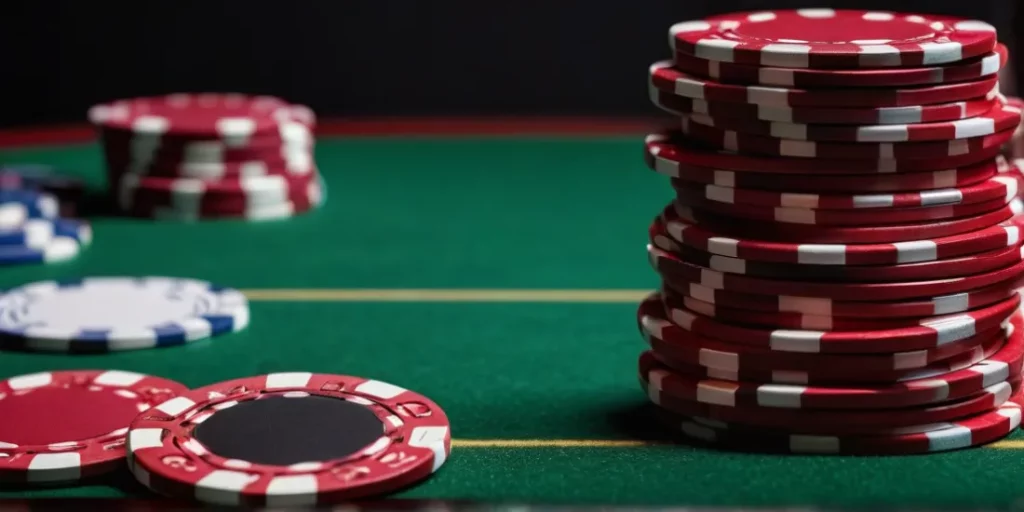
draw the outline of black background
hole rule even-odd
[[[0,3],[0,48],[5,62],[0,68],[0,126],[83,122],[86,109],[96,102],[124,97],[175,92],[224,91],[275,94],[313,107],[321,117],[364,116],[578,115],[639,116],[654,114],[646,98],[646,69],[651,62],[668,58],[667,30],[671,23],[734,10],[825,6],[941,13],[980,18],[997,25],[1002,40],[1010,43],[1014,0],[763,1],[559,0],[474,1],[382,0],[75,1],[13,0]]]

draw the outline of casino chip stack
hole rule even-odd
[[[691,440],[740,449],[812,453],[923,453],[981,445],[1006,436],[1020,424],[1024,329],[1019,292],[1024,271],[1019,192],[1023,170],[999,155],[1021,122],[1020,102],[999,95],[996,75],[1007,60],[1007,49],[997,42],[994,28],[982,22],[893,13],[818,9],[733,14],[674,25],[669,32],[675,60],[651,65],[649,85],[652,102],[680,118],[679,129],[650,135],[646,141],[646,163],[669,178],[677,196],[650,225],[648,255],[663,287],[640,304],[637,323],[650,348],[638,360],[641,384],[667,424]]]
[[[177,94],[168,96],[128,99],[95,106],[89,110],[89,119],[100,131],[111,190],[118,208],[129,215],[174,220],[239,218],[253,220],[286,218],[309,211],[323,202],[323,184],[313,157],[315,116],[311,110],[274,97],[254,97],[235,94]]]

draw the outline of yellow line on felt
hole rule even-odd
[[[1005,440],[1001,441],[998,441],[985,446],[989,448],[1002,449],[1024,449],[1024,440]]]
[[[255,301],[303,301],[360,302],[550,302],[573,303],[632,303],[641,300],[651,290],[560,290],[550,289],[522,290],[500,289],[250,289],[242,290],[249,299]]]
[[[451,441],[453,447],[464,448],[610,448],[656,446],[662,446],[668,444],[653,441],[625,440],[548,439],[455,439]],[[1024,449],[1024,440],[1003,440],[982,446],[982,448],[1001,449]]]
[[[660,444],[648,441],[613,440],[557,439],[455,439],[451,441],[453,447],[468,448],[535,448],[558,447],[578,448],[601,447],[619,447],[652,446]]]

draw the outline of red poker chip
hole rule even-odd
[[[823,317],[861,319],[867,318],[896,319],[932,317],[964,312],[989,306],[1012,297],[1015,293],[1015,283],[1006,283],[972,290],[962,293],[921,298],[899,301],[845,301],[800,295],[768,295],[711,288],[694,283],[663,282],[663,288],[669,288],[680,294],[689,296],[714,305],[746,310],[769,312],[790,312]]]
[[[678,243],[668,236],[660,223],[653,223],[649,230],[650,243],[656,248],[671,254],[685,262],[723,273],[747,275],[761,278],[790,279],[820,282],[850,282],[877,283],[933,280],[967,276],[994,271],[1011,266],[1024,259],[1021,245],[1016,245],[961,257],[923,262],[892,265],[837,266],[829,265],[806,265],[771,262],[762,262],[711,254]]]
[[[745,367],[787,371],[884,372],[919,369],[976,350],[985,345],[1006,339],[1003,327],[996,327],[959,340],[929,349],[887,353],[855,355],[844,354],[794,353],[749,346],[717,340],[675,326],[666,319],[663,312],[656,310],[661,306],[652,300],[640,308],[643,312],[640,318],[642,331],[654,333],[665,343],[664,353],[673,358],[693,364],[732,371]],[[683,308],[686,302],[662,295],[661,300],[667,310]]]
[[[924,368],[883,372],[867,372],[847,367],[824,370],[801,371],[743,367],[738,370],[722,370],[676,360],[671,357],[672,347],[658,337],[657,333],[646,331],[643,334],[654,355],[665,365],[682,374],[701,379],[712,379],[739,382],[754,382],[788,384],[804,384],[840,387],[854,385],[879,386],[905,382],[923,382],[927,379],[940,379],[957,372],[981,365],[1005,352],[1007,344],[1000,338],[982,345],[980,350],[974,350],[929,365]],[[1002,366],[997,363],[992,373],[999,374]],[[936,387],[941,386],[941,381],[936,383]]]
[[[119,177],[117,184],[120,196],[119,202],[124,207],[129,208],[137,202],[148,203],[156,202],[166,204],[178,201],[200,204],[204,201],[222,202],[226,204],[251,205],[271,204],[290,199],[293,190],[305,191],[317,178],[317,173],[312,172],[307,174],[295,175],[284,173],[261,176],[241,177],[236,180],[208,181],[191,178],[168,178],[156,176],[142,176],[134,174],[125,174]]]
[[[677,192],[682,192],[691,197],[699,197],[710,201],[738,205],[825,210],[846,210],[855,212],[884,210],[889,211],[900,208],[929,207],[971,204],[999,200],[1005,203],[1018,196],[1023,176],[1017,166],[1008,166],[999,169],[998,174],[976,184],[954,186],[947,188],[883,194],[843,193],[831,193],[821,194],[757,189],[753,187],[741,187],[713,184],[698,186],[689,181],[674,179],[671,184]]]
[[[121,159],[107,158],[107,174],[111,182],[116,181],[126,174],[172,179],[176,178],[202,180],[212,182],[225,181],[232,182],[240,180],[277,175],[308,175],[316,169],[314,155],[308,150],[281,148],[256,159],[215,162],[177,161],[141,161],[131,162]]]
[[[163,378],[116,370],[70,370],[22,375],[8,378],[0,382],[0,418],[0,437],[4,442],[0,450],[0,480],[10,482],[54,484],[74,482],[120,469],[126,454],[124,445],[127,426],[137,414],[188,391],[184,385]]]
[[[1001,208],[969,217],[937,221],[871,226],[820,226],[803,223],[792,223],[781,224],[758,222],[745,222],[741,219],[719,215],[676,203],[672,207],[676,216],[688,222],[706,227],[726,236],[756,237],[775,242],[788,242],[810,244],[867,244],[907,242],[953,236],[982,230],[1012,219],[1024,209],[1024,203],[1017,198]]]
[[[729,151],[787,157],[806,158],[891,160],[926,159],[971,155],[1002,147],[1013,136],[1013,129],[1005,130],[989,135],[946,141],[904,142],[885,142],[881,143],[865,142],[820,142],[786,139],[747,134],[691,122],[688,117],[682,119],[682,132],[695,140],[713,147]]]
[[[200,219],[245,219],[255,221],[289,218],[310,211],[323,203],[325,196],[322,180],[318,174],[285,181],[284,190],[264,189],[266,193],[256,194],[254,187],[244,193],[238,188],[219,188],[220,193],[179,194],[166,188],[152,188],[143,186],[123,185],[122,208],[127,215],[176,221],[192,221]],[[235,182],[219,182],[220,185],[248,186],[252,180]]]
[[[1015,312],[1020,303],[1020,297],[1015,296],[996,304],[956,315],[945,316],[917,326],[869,331],[800,331],[780,329],[763,329],[750,326],[723,323],[682,308],[668,308],[668,321],[686,331],[702,336],[729,343],[768,348],[776,351],[814,353],[853,354],[888,352],[901,352],[930,349],[972,337],[979,333],[998,328]]]
[[[1000,343],[996,351],[983,357],[982,361],[953,370],[945,370],[960,363],[951,360],[936,363],[923,370],[913,370],[901,377],[867,386],[836,381],[845,378],[837,369],[802,371],[788,371],[766,370],[745,365],[751,358],[740,360],[734,369],[715,369],[674,359],[672,347],[653,332],[648,340],[653,350],[640,357],[652,357],[661,364],[688,378],[734,382],[767,383],[757,388],[763,393],[786,393],[776,398],[803,408],[819,408],[868,409],[900,407],[943,402],[972,396],[997,383],[1019,380],[1024,362],[1024,331],[1020,315],[1015,315],[1011,320],[1012,329],[1005,343]],[[848,368],[846,373],[855,373],[854,377],[871,376],[868,372],[857,372]],[[779,384],[790,384],[794,386],[774,387]],[[957,357],[960,362],[965,358]]]
[[[681,96],[649,85],[650,99],[655,106],[671,114],[682,115],[697,113],[724,119],[734,119],[752,122],[775,122],[840,125],[865,125],[914,124],[961,120],[985,114],[1001,104],[998,91],[993,90],[981,97],[956,102],[898,107],[862,107],[858,108],[769,106],[744,103],[713,102]]]
[[[166,134],[183,136],[216,137],[226,140],[230,144],[244,144],[250,137],[275,130],[281,115],[290,115],[290,105],[282,99],[268,96],[250,96],[238,94],[203,93],[199,94],[176,94],[164,96],[127,99],[94,106],[89,111],[88,116],[91,122],[98,127],[129,131],[141,136],[160,137]]]
[[[711,399],[723,404],[731,403],[803,410],[810,409],[826,410],[837,409],[874,409],[879,410],[923,406],[968,398],[985,393],[985,389],[1002,383],[1019,384],[1021,376],[1017,375],[1007,380],[996,381],[989,378],[982,379],[978,367],[972,367],[932,381],[912,381],[874,386],[850,385],[829,386],[744,382],[701,378],[679,371],[666,364],[659,355],[649,351],[641,354],[638,364],[642,376],[656,371],[662,387],[672,389],[674,394],[679,395],[696,390],[705,399]]]
[[[671,61],[660,61],[649,66],[650,84],[660,90],[684,97],[712,102],[750,104],[774,107],[825,107],[864,108],[916,106],[964,101],[985,96],[998,86],[998,76],[990,76],[971,81],[929,86],[898,88],[851,88],[805,89],[728,84],[702,79],[676,69]]]
[[[932,404],[899,409],[825,410],[802,409],[792,410],[780,407],[725,405],[706,402],[717,397],[715,392],[706,385],[699,392],[688,387],[692,382],[672,380],[668,371],[655,369],[649,375],[641,375],[641,384],[650,399],[658,406],[674,413],[736,423],[753,427],[782,430],[793,433],[827,435],[877,435],[889,429],[907,429],[913,431],[914,427],[932,424],[980,414],[997,408],[1008,401],[1019,388],[1020,381],[999,383],[989,387],[978,395],[942,404]],[[698,395],[708,401],[694,400]],[[668,381],[662,388],[660,380]]]
[[[979,185],[997,176],[1005,161],[1001,156],[994,161],[963,168],[940,171],[876,175],[847,175],[831,174],[827,175],[767,173],[721,170],[656,158],[646,153],[647,167],[682,183],[710,185],[740,189],[758,189],[769,192],[808,195],[852,193],[875,193],[888,192],[906,194],[920,193],[925,194],[930,191]]]
[[[827,435],[885,435],[888,431],[899,429],[905,433],[916,432],[916,428],[984,413],[997,408],[1007,402],[1012,394],[1020,388],[1019,384],[1001,383],[988,388],[980,395],[948,403],[901,409],[844,411],[836,410],[825,411],[809,410],[790,411],[782,408],[750,407],[731,407],[688,400],[659,388],[646,381],[640,380],[652,402],[664,409],[677,414],[695,416],[753,427],[782,430],[796,434]]]
[[[691,283],[710,288],[766,295],[796,295],[856,301],[888,301],[954,294],[999,284],[1020,285],[1024,270],[1024,262],[1019,257],[1014,264],[994,271],[960,277],[920,281],[859,283],[855,282],[842,283],[762,278],[741,274],[723,273],[690,263],[670,253],[649,245],[648,250],[652,266],[661,276],[663,281],[670,283]]]
[[[976,415],[923,426],[924,431],[908,428],[868,435],[817,435],[797,434],[767,430],[757,427],[748,427],[710,419],[682,416],[664,412],[658,414],[662,422],[687,439],[720,449],[760,453],[785,453],[811,455],[908,455],[951,451],[980,446],[997,441],[1014,432],[1021,425],[1021,412],[1024,395],[1017,394],[998,408]]]
[[[935,221],[944,222],[975,217],[1007,208],[1009,203],[1001,198],[974,204],[864,210],[823,210],[802,208],[769,207],[753,206],[712,201],[686,190],[676,190],[676,203],[689,207],[698,212],[737,219],[796,225],[858,227],[882,226],[892,224],[905,224]]]
[[[104,155],[108,166],[114,168],[129,168],[136,172],[144,172],[150,174],[215,179],[247,171],[246,167],[261,162],[265,165],[284,165],[299,158],[304,162],[312,160],[313,140],[307,129],[296,123],[289,124],[298,127],[302,135],[291,136],[291,140],[274,140],[258,141],[254,139],[246,146],[229,146],[218,140],[209,140],[170,144],[164,139],[158,145],[134,141],[132,135],[118,136],[107,133],[103,135]],[[212,168],[220,168],[216,173],[207,170]]]
[[[923,319],[914,317],[887,319],[834,317],[785,312],[765,312],[719,306],[685,295],[676,293],[666,285],[662,290],[666,302],[675,301],[687,309],[704,316],[710,317],[722,322],[745,324],[750,326],[804,330],[829,331],[884,330],[918,325],[923,321],[932,319],[933,317]]]
[[[821,142],[898,143],[902,142],[945,141],[975,138],[1016,129],[1021,121],[1021,110],[1011,105],[1002,105],[980,116],[954,121],[912,124],[858,125],[826,125],[755,121],[733,118],[718,118],[704,114],[690,114],[686,116],[687,122],[748,134],[790,140],[799,140]]]
[[[801,9],[730,13],[700,20],[679,23],[670,27],[670,42],[674,49],[703,59],[752,65],[797,68],[882,68],[932,65],[957,62],[991,52],[997,43],[996,28],[982,21],[928,15],[856,10]]]
[[[1019,245],[1021,240],[1020,219],[1015,218],[997,225],[956,235],[934,238],[923,238],[905,243],[812,244],[804,242],[782,242],[744,237],[729,236],[710,230],[704,226],[683,220],[676,215],[674,208],[670,207],[664,210],[659,222],[664,224],[666,233],[676,242],[709,253],[748,260],[813,265],[889,265],[941,260]],[[769,234],[779,235],[777,231]]]
[[[451,451],[450,424],[443,410],[426,396],[380,381],[349,376],[305,373],[278,373],[228,381],[193,390],[136,417],[127,432],[128,466],[136,477],[150,489],[171,497],[188,498],[219,505],[275,508],[339,503],[366,496],[389,493],[418,482],[440,469]]]
[[[681,164],[727,170],[777,174],[859,174],[870,177],[883,178],[894,173],[948,170],[982,164],[996,165],[996,158],[1001,148],[996,145],[953,156],[899,160],[891,159],[833,159],[798,157],[783,157],[768,155],[748,155],[700,146],[679,133],[672,131],[648,136],[645,140],[645,153],[655,162],[650,167],[667,168]]]
[[[725,83],[810,88],[835,87],[884,87],[943,84],[973,80],[995,75],[1005,66],[1009,55],[1008,49],[1003,44],[997,44],[993,52],[983,56],[945,65],[873,69],[828,70],[804,68],[769,67],[703,59],[681,51],[675,52],[674,66],[685,72]]]

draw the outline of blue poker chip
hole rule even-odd
[[[9,230],[16,229],[30,219],[56,219],[60,212],[60,203],[56,197],[48,193],[29,190],[0,190],[0,230]]]
[[[39,351],[93,353],[180,345],[214,336],[240,331],[248,325],[250,315],[247,298],[239,290],[221,287],[200,280],[163,277],[97,277],[65,282],[47,281],[32,283],[9,291],[0,296],[0,348]]]
[[[0,230],[0,266],[62,262],[75,258],[80,252],[82,247],[89,245],[92,240],[92,231],[90,225],[84,221],[61,219],[54,220],[42,219],[30,219],[19,230]]]
[[[54,221],[49,219],[28,219],[18,227],[13,229],[7,229],[0,225],[0,247],[13,246],[23,246],[36,249],[46,246],[54,237]]]
[[[31,247],[23,245],[16,245],[0,246],[0,266],[64,262],[74,258],[80,253],[81,245],[75,238],[66,236],[54,236],[47,243],[40,247]]]

